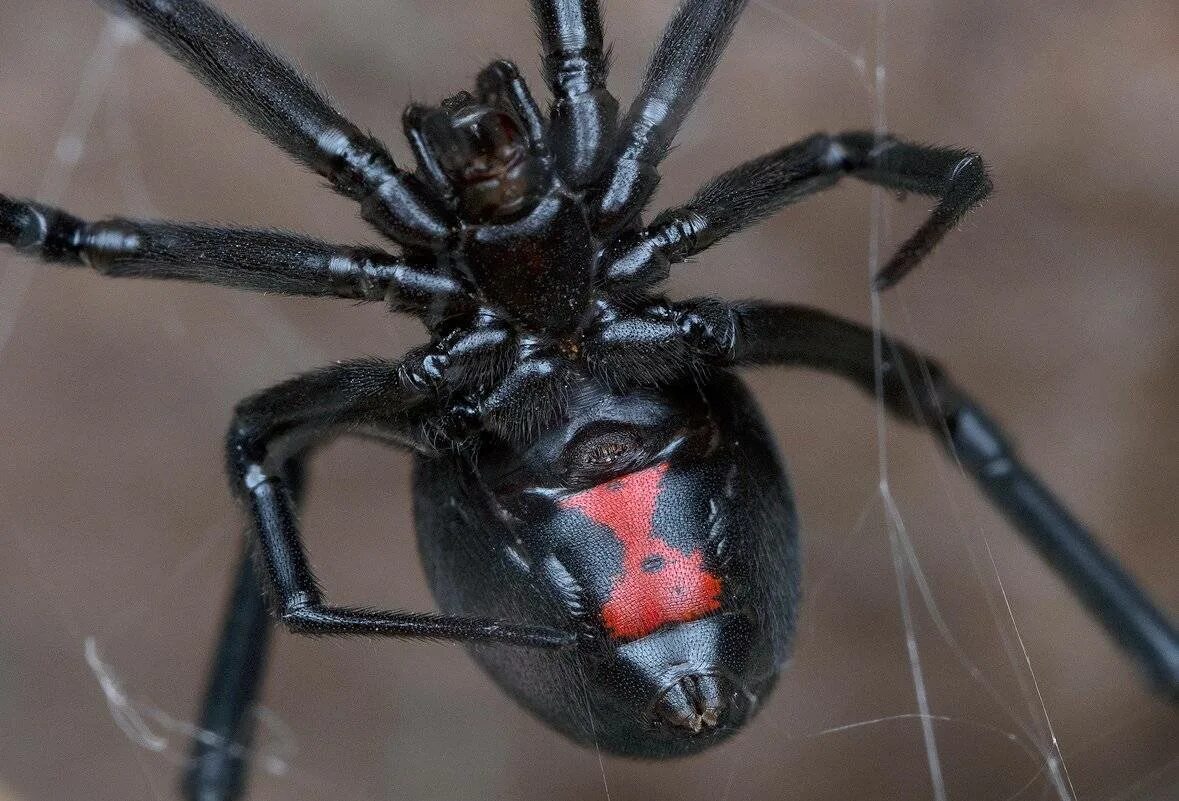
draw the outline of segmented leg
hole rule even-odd
[[[116,219],[88,223],[62,210],[0,195],[0,241],[30,256],[52,263],[86,265],[110,276],[188,280],[234,288],[306,296],[328,296],[364,300],[387,300],[397,309],[422,313],[443,304],[464,302],[461,284],[444,274],[412,266],[380,250],[340,246],[281,231],[237,229],[169,222]]]
[[[247,542],[239,566],[226,613],[218,646],[211,669],[199,723],[201,735],[195,739],[190,759],[184,774],[182,792],[187,801],[235,801],[243,794],[248,766],[247,753],[253,737],[253,711],[264,675],[271,625],[260,578],[256,573],[252,542]]]
[[[894,190],[935,197],[939,200],[928,218],[899,248],[873,280],[877,289],[890,287],[920,263],[958,222],[990,193],[992,186],[980,155],[966,150],[912,144],[888,135],[879,137],[869,132],[848,132],[835,135],[818,134],[743,164],[709,181],[686,205],[663,212],[645,230],[618,244],[606,272],[609,280],[622,284],[650,284],[666,278],[669,265],[690,258],[727,236],[749,226],[784,207],[834,185],[846,174]]]
[[[419,442],[420,418],[434,415],[434,409],[422,409],[421,395],[402,386],[396,364],[377,360],[343,363],[293,379],[249,398],[238,406],[228,439],[228,459],[232,488],[248,507],[266,568],[265,578],[278,618],[292,631],[316,635],[352,635],[494,642],[530,647],[560,647],[570,644],[572,635],[546,627],[436,614],[399,612],[327,605],[313,575],[299,533],[291,491],[281,467],[289,457],[322,440],[346,432],[366,434],[392,441]]]
[[[151,38],[248,123],[297,160],[327,179],[338,192],[361,203],[364,217],[384,234],[404,245],[422,247],[439,246],[448,233],[450,218],[422,190],[416,179],[398,168],[382,143],[345,118],[291,66],[210,5],[200,0],[99,0],[104,5],[137,21]]]
[[[657,310],[666,338],[683,337],[704,364],[802,366],[844,376],[869,394],[877,392],[877,368],[881,371],[882,400],[891,414],[927,428],[941,440],[993,502],[1058,573],[1121,646],[1138,661],[1163,691],[1179,701],[1179,633],[1131,578],[1016,455],[999,426],[931,360],[901,343],[886,339],[879,368],[873,330],[813,308],[765,303],[733,305],[708,300],[690,301]]]
[[[616,126],[618,103],[606,88],[609,60],[603,45],[603,29],[597,0],[531,0],[542,46],[544,78],[554,98],[550,114],[550,132],[557,168],[567,183],[576,188],[588,186],[596,176]]]
[[[675,12],[652,56],[639,93],[619,127],[611,159],[606,165],[601,183],[602,191],[597,200],[597,213],[600,224],[608,230],[615,230],[627,224],[640,212],[654,191],[659,179],[657,168],[720,58],[746,0],[685,0]]]

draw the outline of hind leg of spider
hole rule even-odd
[[[253,734],[253,712],[263,678],[272,625],[252,552],[253,544],[247,541],[240,561],[209,678],[199,723],[200,734],[195,740],[182,782],[182,792],[186,801],[235,801],[243,794],[248,766],[248,756]]]
[[[113,219],[89,223],[57,208],[0,195],[0,241],[27,255],[52,263],[89,266],[109,276],[189,280],[235,288],[305,296],[330,296],[362,300],[388,300],[395,309],[421,312],[443,303],[462,302],[460,284],[444,275],[412,266],[380,250],[336,245],[281,231],[238,229],[168,222]]]
[[[344,432],[362,433],[394,443],[414,443],[423,450],[432,446],[422,433],[423,424],[438,417],[433,401],[424,401],[420,393],[403,385],[397,364],[372,359],[338,364],[296,378],[251,397],[238,406],[227,442],[231,485],[250,512],[254,532],[265,564],[265,578],[276,616],[291,631],[314,635],[350,635],[492,642],[522,646],[551,648],[570,645],[574,635],[544,626],[508,623],[497,620],[326,605],[311,570],[298,528],[290,485],[280,469],[288,458],[314,444]]]
[[[927,220],[907,239],[873,279],[876,289],[891,287],[922,261],[954,226],[991,192],[991,183],[981,156],[966,150],[912,144],[888,135],[878,136],[868,132],[847,132],[835,135],[818,134],[738,166],[709,181],[686,205],[661,213],[648,228],[618,246],[606,276],[624,284],[649,284],[663,279],[670,264],[688,259],[726,236],[751,225],[783,207],[834,185],[847,174],[886,188],[934,197],[939,200]]]
[[[383,144],[343,116],[294,68],[213,7],[199,0],[178,3],[165,0],[102,0],[104,5],[135,20],[154,41],[248,123],[297,160],[327,179],[336,191],[361,203],[363,216],[382,233],[405,246],[429,246],[444,239],[451,220],[413,176],[399,169]]]
[[[1002,430],[936,363],[901,343],[878,337],[873,330],[813,308],[765,303],[729,305],[713,301],[689,301],[679,305],[677,325],[666,329],[671,337],[677,330],[708,363],[732,366],[753,364],[809,367],[845,377],[870,394],[878,393],[890,414],[925,427],[938,438],[996,506],[1064,580],[1092,614],[1140,665],[1162,692],[1179,702],[1179,632],[1114,558],[1101,547],[1058,498],[1018,458]]]
[[[248,772],[255,718],[253,714],[265,674],[266,660],[271,638],[272,621],[268,611],[254,543],[246,537],[227,606],[201,709],[199,728],[182,781],[181,791],[186,801],[234,801],[242,796]],[[303,495],[306,453],[287,460],[283,473],[297,502]]]

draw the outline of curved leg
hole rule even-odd
[[[736,22],[747,0],[684,0],[668,24],[652,56],[639,93],[619,127],[611,158],[602,177],[602,190],[597,200],[597,214],[600,225],[608,230],[620,229],[636,217],[650,198],[660,180],[656,169],[666,155],[675,136],[710,76],[726,46]]]
[[[226,608],[220,636],[210,671],[199,722],[200,735],[195,741],[183,776],[181,791],[186,801],[234,801],[243,795],[248,774],[255,719],[253,714],[264,677],[271,636],[272,622],[267,605],[262,577],[259,572],[257,548],[252,538],[246,537],[232,589]],[[302,453],[288,460],[282,471],[297,502],[303,495],[306,453]]]
[[[597,0],[531,0],[542,46],[544,78],[554,98],[550,114],[550,135],[558,170],[567,183],[575,188],[587,187],[597,175],[604,152],[608,146],[616,125],[618,103],[606,88],[610,57],[603,47],[603,29]]]
[[[891,341],[883,356],[884,399],[894,414],[929,427],[957,457],[986,494],[1062,577],[1113,637],[1140,662],[1152,679],[1166,692],[1179,699],[1179,633],[1116,562],[1035,475],[1017,457],[1002,431],[966,393],[954,385],[938,365],[902,344]],[[828,371],[847,377],[869,392],[876,391],[874,331],[817,310],[802,307],[759,304],[737,310],[732,360],[738,363],[795,364]],[[923,364],[932,380],[918,380]]]
[[[248,123],[297,160],[327,179],[338,192],[362,203],[364,217],[384,234],[403,245],[427,247],[439,242],[448,234],[449,216],[435,204],[413,177],[398,168],[382,143],[343,117],[302,75],[217,10],[201,0],[99,0],[104,6],[135,19],[147,35]]]
[[[298,633],[426,638],[461,641],[487,641],[531,647],[561,647],[572,643],[573,635],[544,626],[512,624],[494,620],[327,605],[312,573],[298,529],[290,485],[282,470],[287,459],[318,441],[343,432],[369,433],[389,440],[415,441],[414,415],[421,414],[421,395],[405,388],[398,377],[398,365],[373,359],[340,364],[290,380],[248,399],[238,406],[228,439],[228,462],[233,489],[248,507],[265,565],[265,578],[276,614],[286,627]]]
[[[26,254],[48,262],[89,266],[109,276],[188,280],[235,288],[305,296],[330,296],[362,300],[388,300],[396,309],[423,313],[444,303],[461,301],[464,296],[460,283],[447,276],[412,266],[380,250],[340,246],[281,231],[237,229],[167,222],[114,219],[89,223],[59,209],[0,195],[0,241]]]
[[[922,261],[954,226],[990,193],[992,186],[980,155],[966,150],[918,145],[889,136],[878,137],[870,132],[847,132],[835,135],[818,134],[745,163],[709,181],[686,205],[660,213],[650,226],[619,246],[606,275],[613,281],[629,284],[650,284],[666,278],[669,264],[687,259],[727,236],[751,225],[782,208],[836,184],[845,174],[901,192],[914,192],[939,199],[928,219],[908,238],[874,278],[876,289],[891,287]]]
[[[882,400],[893,415],[928,428],[941,440],[993,502],[1065,581],[1118,643],[1137,660],[1162,691],[1179,701],[1179,633],[1132,579],[1016,455],[1002,431],[967,394],[955,385],[937,364],[899,342],[885,340],[881,367]],[[870,394],[877,391],[875,334],[871,329],[808,307],[762,303],[729,306],[713,301],[678,304],[677,327],[692,347],[708,361],[728,365],[761,365],[802,366],[842,375]],[[927,369],[930,380],[919,380]]]

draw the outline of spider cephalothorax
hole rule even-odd
[[[766,426],[731,368],[753,364],[800,365],[840,374],[879,397],[889,412],[943,436],[963,465],[1164,688],[1179,695],[1179,634],[1013,454],[996,426],[938,368],[904,346],[815,309],[764,302],[668,301],[654,292],[673,266],[780,208],[852,176],[889,188],[938,198],[933,211],[873,280],[878,291],[901,279],[991,189],[981,158],[970,151],[913,144],[883,133],[816,134],[731,169],[706,184],[688,203],[643,221],[662,159],[725,48],[745,0],[682,0],[654,53],[636,98],[623,118],[606,84],[608,65],[596,0],[533,0],[552,105],[543,114],[513,64],[498,60],[480,73],[474,87],[434,106],[412,105],[403,119],[417,169],[400,169],[379,141],[347,120],[290,67],[202,0],[103,0],[136,20],[151,37],[263,134],[359,204],[364,217],[399,250],[337,246],[289,233],[119,219],[90,223],[51,207],[0,195],[0,240],[44,261],[88,265],[108,275],[184,279],[273,292],[387,301],[391,309],[421,316],[431,340],[399,361],[346,361],[268,389],[239,404],[227,439],[230,484],[251,515],[253,538],[241,565],[185,786],[188,798],[212,801],[240,795],[250,707],[260,680],[270,611],[295,633],[453,639],[471,644],[478,660],[521,702],[568,735],[618,752],[653,757],[697,752],[739,729],[769,690],[789,650],[798,586],[793,502]],[[305,462],[313,445],[341,433],[358,433],[410,448],[418,460],[415,499],[421,552],[443,615],[330,605],[312,576],[295,514]]]

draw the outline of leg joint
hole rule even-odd
[[[288,631],[298,634],[305,634],[317,631],[319,621],[316,614],[320,604],[319,598],[307,591],[298,591],[283,600],[282,608],[277,616],[279,620]]]
[[[100,273],[107,275],[117,274],[118,262],[133,256],[142,250],[145,243],[140,230],[133,224],[124,220],[115,219],[96,222],[84,227],[80,232],[80,254],[84,263]]]

